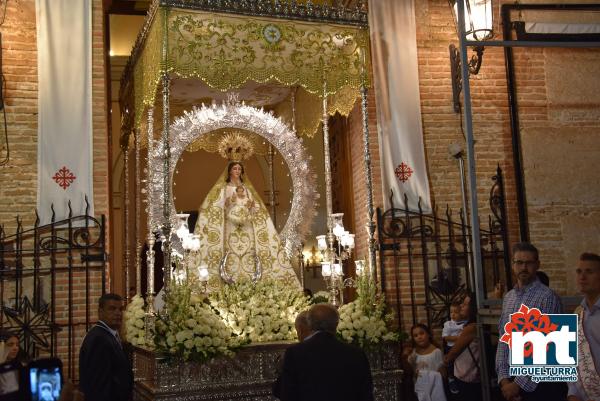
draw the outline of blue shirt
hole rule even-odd
[[[517,285],[504,296],[501,317],[499,323],[498,330],[500,338],[504,335],[504,325],[510,320],[510,315],[517,312],[521,306],[523,304],[530,308],[536,308],[545,314],[555,314],[562,313],[562,305],[560,299],[556,293],[536,279],[535,281],[521,288]],[[506,343],[499,342],[496,357],[496,369],[498,377],[498,382],[506,378],[510,378],[509,371],[510,351]],[[537,383],[532,382],[529,376],[518,376],[514,378],[514,382],[518,384],[520,388],[527,392],[532,392],[537,388]]]
[[[584,298],[581,304],[583,311],[583,330],[591,351],[592,357],[597,368],[600,367],[600,299],[597,300],[595,304],[590,307],[588,305],[585,298]],[[568,396],[573,395],[582,400],[587,400],[589,397],[584,396],[585,393],[581,385],[580,381],[573,383],[568,383],[569,390],[568,392]]]

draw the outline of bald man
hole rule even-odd
[[[284,357],[283,371],[281,377],[281,393],[280,400],[285,401],[373,401],[373,386],[369,363],[363,351],[340,341],[336,337],[336,330],[339,318],[336,308],[328,304],[318,304],[312,306],[308,313],[308,324],[312,333],[301,342],[288,348]]]
[[[297,333],[298,341],[302,342],[312,334],[312,330],[310,328],[308,320],[308,311],[301,311],[297,316],[295,320],[295,329]],[[281,360],[278,364],[277,369],[278,376],[272,387],[272,391],[274,396],[281,399],[281,375],[282,367]]]
[[[301,343],[303,341],[312,334],[312,330],[310,328],[308,318],[308,311],[301,311],[297,316],[295,320],[295,327],[297,334],[298,339]]]

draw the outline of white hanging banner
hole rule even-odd
[[[380,0],[369,3],[369,22],[370,26],[375,89],[377,104],[379,139],[385,209],[391,207],[389,196],[392,189],[394,193],[394,206],[403,205],[404,194],[408,195],[408,207],[412,210],[418,210],[418,202],[421,198],[421,207],[424,212],[431,212],[431,204],[423,139],[421,115],[416,34],[416,25],[414,11],[414,0]]]
[[[85,214],[86,210],[85,197],[87,196],[90,208],[87,212],[93,216],[92,143],[92,78],[91,69],[92,47],[92,13],[90,0],[36,0],[38,65],[38,181],[37,206],[42,225],[49,223],[52,214],[49,206],[54,205],[55,219],[60,220],[68,217],[68,202],[71,201],[73,216]]]

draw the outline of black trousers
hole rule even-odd
[[[451,397],[452,400],[461,401],[473,401],[482,399],[482,394],[481,383],[477,382],[473,383],[464,382],[456,378],[455,377],[455,382],[458,390],[458,394],[452,394]]]
[[[562,401],[566,400],[567,396],[568,388],[566,383],[558,382],[543,382],[538,384],[535,391],[529,393],[521,390],[521,397],[522,401]]]

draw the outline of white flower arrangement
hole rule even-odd
[[[146,340],[145,322],[144,301],[142,297],[138,295],[135,295],[127,306],[124,315],[125,339],[133,345],[144,348],[152,348],[154,344],[148,344]]]
[[[171,355],[178,356],[185,360],[203,361],[218,355],[233,355],[233,350],[242,345],[241,339],[236,337],[206,300],[205,297],[193,294],[189,286],[185,284],[172,284],[167,301],[168,317],[159,317],[156,322],[155,342],[157,349]]]
[[[330,302],[330,292],[326,291],[317,291],[312,297],[312,302],[315,303]]]
[[[264,279],[255,284],[248,280],[241,280],[233,285],[223,286],[209,297],[211,305],[216,309],[225,323],[232,331],[236,335],[253,343],[292,340],[297,339],[294,327],[295,318],[299,312],[309,307],[309,300],[297,287],[287,285],[282,282],[270,279]]]
[[[354,343],[362,347],[367,347],[385,341],[398,341],[399,337],[397,333],[390,331],[387,324],[391,319],[391,315],[385,313],[385,303],[381,296],[377,291],[376,285],[369,276],[365,274],[356,278],[358,296],[354,301],[340,307],[339,311],[340,315],[340,321],[338,325],[338,335],[345,341],[349,343]]]

